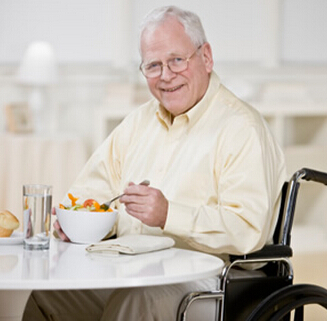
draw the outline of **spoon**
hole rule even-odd
[[[124,194],[125,193],[121,194],[111,199],[111,200],[104,203],[99,207],[103,209],[105,210],[108,210],[109,209],[112,202],[118,199],[124,195]],[[150,185],[150,181],[149,180],[145,180],[143,181],[138,185],[150,186],[148,185]]]

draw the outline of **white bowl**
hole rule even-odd
[[[111,230],[115,223],[118,211],[114,210],[111,212],[100,212],[80,211],[76,211],[63,209],[56,207],[56,212],[57,218],[63,231],[67,235],[71,242],[87,244],[88,243],[93,243],[101,241]]]

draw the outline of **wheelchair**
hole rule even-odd
[[[215,291],[195,292],[190,293],[181,301],[177,315],[177,321],[186,321],[187,313],[191,304],[198,300],[212,299],[217,301],[216,321],[291,321],[289,320],[300,321],[304,320],[304,306],[311,304],[318,304],[327,310],[327,290],[317,285],[303,284],[293,284],[293,269],[290,259],[292,257],[291,234],[297,196],[301,179],[317,182],[327,185],[327,173],[305,168],[294,173],[289,182],[285,183],[282,189],[279,214],[273,237],[273,244],[264,246],[261,250],[241,256],[230,255],[221,272],[219,288]],[[248,264],[261,264],[262,268],[249,272],[245,276],[233,275],[232,271],[241,270]]]

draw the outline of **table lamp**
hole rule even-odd
[[[22,84],[30,87],[29,94],[28,103],[32,111],[34,123],[35,132],[43,132],[49,122],[49,120],[52,121],[51,112],[47,95],[47,91],[48,87],[56,82],[57,78],[57,71],[54,51],[51,45],[46,42],[33,42],[28,47],[25,53],[21,64],[18,71],[18,82]]]

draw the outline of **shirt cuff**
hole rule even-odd
[[[175,202],[169,201],[169,205],[168,210],[166,222],[164,227],[164,231],[171,234],[182,236],[189,236],[193,229],[193,214],[194,208],[184,205]]]

